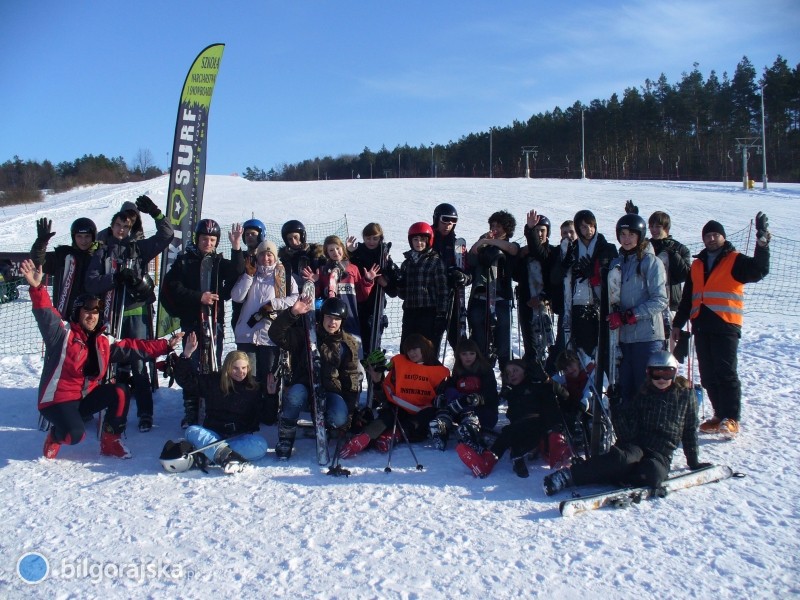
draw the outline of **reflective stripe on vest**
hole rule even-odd
[[[744,297],[744,284],[735,280],[732,275],[732,267],[739,253],[734,251],[722,258],[712,270],[707,280],[705,279],[704,266],[702,259],[697,259],[692,263],[691,274],[693,290],[690,318],[694,320],[699,314],[701,305],[705,305],[726,322],[739,326],[743,325]]]

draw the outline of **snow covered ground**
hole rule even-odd
[[[800,392],[797,362],[800,318],[747,313],[739,362],[744,398],[743,432],[735,442],[701,439],[701,459],[728,464],[747,477],[704,486],[622,510],[605,510],[565,520],[557,512],[558,498],[545,498],[540,486],[547,467],[531,462],[531,478],[517,479],[505,459],[486,480],[474,479],[450,447],[444,454],[423,443],[414,448],[425,470],[418,472],[407,448],[397,447],[390,472],[385,474],[386,456],[368,450],[349,462],[351,478],[331,478],[316,464],[313,439],[299,439],[291,462],[277,465],[272,453],[245,473],[227,477],[218,472],[164,473],[156,459],[165,440],[180,438],[181,395],[178,389],[160,389],[156,395],[156,426],[150,433],[128,432],[127,443],[135,456],[128,462],[99,456],[95,437],[63,450],[55,462],[40,458],[44,434],[36,430],[36,391],[42,360],[36,355],[0,356],[0,477],[5,509],[0,524],[0,583],[3,598],[205,598],[220,597],[265,598],[589,598],[787,597],[800,594],[800,505],[795,498],[800,460],[795,424]],[[352,235],[370,221],[382,223],[397,261],[406,245],[406,230],[412,222],[429,219],[436,203],[452,202],[462,215],[457,229],[470,243],[487,229],[486,217],[502,207],[516,215],[520,234],[527,210],[536,208],[557,225],[583,207],[596,212],[600,232],[613,239],[613,227],[628,198],[635,200],[645,217],[660,208],[672,214],[674,237],[686,243],[699,241],[702,225],[712,217],[722,222],[729,233],[744,228],[759,209],[768,213],[774,234],[796,240],[800,229],[800,185],[770,184],[770,190],[743,191],[736,183],[435,179],[330,181],[299,183],[252,183],[232,177],[209,176],[206,183],[204,214],[227,224],[252,216],[277,224],[293,217],[314,224],[347,216]],[[145,184],[95,187],[47,198],[46,203],[3,210],[0,250],[29,249],[37,217],[47,215],[62,235],[76,216],[88,215],[104,227],[123,201],[147,191],[160,206],[166,205],[167,181],[163,178]],[[49,577],[36,585],[25,584],[17,574],[18,559],[33,551],[49,561]],[[0,306],[0,318],[7,333],[15,324],[6,306]],[[276,439],[275,427],[261,428],[271,446]],[[686,468],[679,450],[673,467]]]

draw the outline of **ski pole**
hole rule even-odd
[[[395,442],[395,437],[398,421],[398,407],[396,404],[394,415],[394,422],[391,435],[390,444],[386,467],[384,468],[384,472],[389,473],[392,471],[390,464]]]
[[[407,435],[404,428],[400,422],[399,424],[399,419],[397,419],[396,424],[399,428],[404,440],[408,447],[416,464],[416,470],[420,471],[424,468],[419,462]]]

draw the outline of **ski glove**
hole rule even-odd
[[[625,210],[626,214],[639,214],[639,210],[638,207],[634,204],[632,200],[628,200],[625,205]]]
[[[619,329],[622,325],[635,324],[637,320],[632,310],[630,309],[624,312],[620,311],[609,314],[607,318],[609,325],[609,329],[614,330]]]
[[[138,210],[148,214],[154,218],[158,217],[161,213],[160,209],[156,205],[148,196],[142,195],[137,198],[135,203]]]
[[[376,349],[369,353],[365,358],[363,362],[364,366],[371,366],[376,371],[385,371],[387,368],[387,361],[385,351],[381,349]]]
[[[564,255],[561,262],[562,267],[565,271],[571,267],[576,258],[577,254],[577,245],[571,243],[566,239],[561,241],[562,251]],[[566,248],[563,247],[566,245]]]
[[[757,239],[763,245],[768,244],[771,238],[769,230],[768,216],[764,213],[759,211],[756,216],[755,223],[756,221]]]
[[[688,465],[690,470],[694,471],[713,466],[712,465],[712,463],[708,462],[693,462],[692,464]]]
[[[587,256],[585,256],[573,265],[573,274],[580,280],[587,280],[593,278],[594,274],[594,267],[592,259]]]
[[[37,240],[45,246],[46,246],[49,241],[56,233],[51,231],[52,221],[44,217],[37,220]]]
[[[448,270],[448,277],[452,287],[464,287],[468,285],[469,279],[468,275],[461,270],[454,266],[450,266]]]
[[[136,287],[139,281],[133,269],[128,268],[124,268],[115,274],[114,280],[118,284],[123,284],[129,287]]]

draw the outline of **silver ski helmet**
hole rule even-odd
[[[677,375],[678,361],[669,351],[660,351],[651,355],[647,363],[647,373],[650,377],[663,379],[668,376],[673,381]]]

